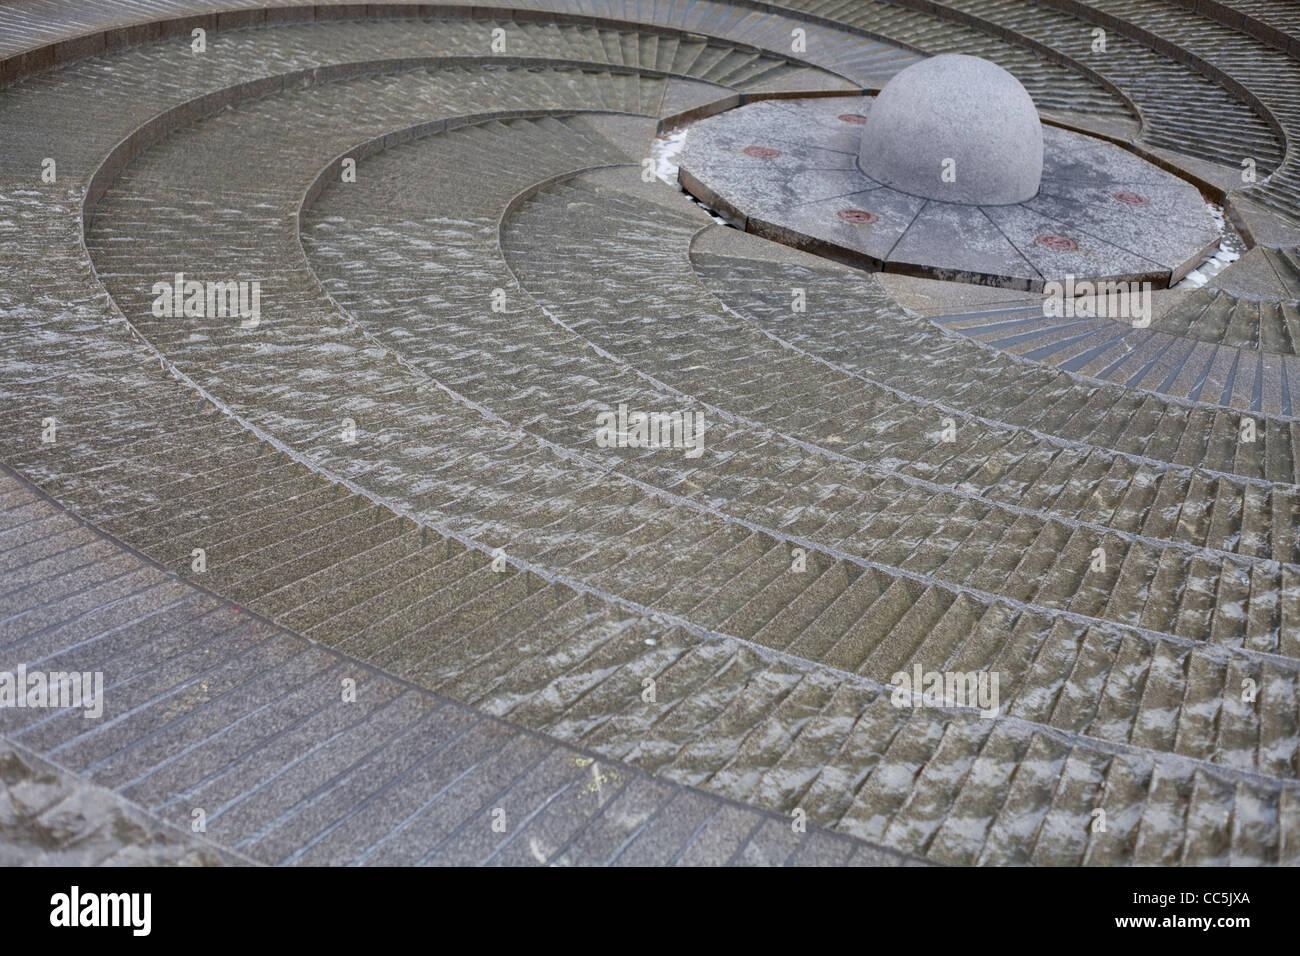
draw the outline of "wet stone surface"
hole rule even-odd
[[[933,166],[934,189],[913,196],[872,179],[856,159],[861,139],[872,134],[870,100],[863,101],[859,112],[868,118],[864,126],[844,120],[843,99],[755,103],[700,122],[690,130],[681,160],[681,181],[685,189],[741,227],[760,235],[863,267],[1038,290],[1065,277],[1168,285],[1197,264],[1219,235],[1195,187],[1109,143],[1053,127],[1043,127],[1042,181],[1027,201],[979,205],[956,190],[951,201],[942,199],[944,182],[957,189],[965,182],[957,165],[947,181],[939,160]],[[845,207],[867,210],[876,218],[844,218]],[[1064,236],[1073,244],[1035,242],[1043,234]],[[758,157],[754,149],[781,150],[780,155]]]
[[[1295,249],[1259,249],[1217,287],[1162,299],[1150,329],[1098,317],[1047,317],[1038,299],[1001,289],[862,272],[790,247],[777,219],[717,205],[751,233],[720,227],[678,191],[641,178],[658,121],[770,92],[877,87],[919,54],[820,24],[809,31],[811,68],[784,60],[792,18],[710,2],[593,5],[648,27],[503,22],[519,64],[481,62],[486,22],[374,21],[215,32],[202,62],[172,41],[129,48],[0,88],[9,145],[0,158],[0,409],[0,460],[43,488],[0,479],[0,669],[35,660],[105,671],[110,719],[0,709],[0,732],[30,756],[0,755],[6,830],[21,860],[209,862],[183,839],[194,802],[210,803],[214,854],[284,864],[915,863],[1072,865],[1295,863],[1300,822],[1300,462],[1291,396],[1298,393]],[[920,270],[936,245],[958,258],[943,277],[1020,282],[1083,262],[1129,275],[1178,270],[1181,234],[1201,228],[1186,186],[1115,146],[1055,131],[1039,196],[1001,217],[865,184],[855,162],[869,99],[755,104],[780,121],[727,143],[726,173],[826,229],[801,247]],[[1118,36],[1105,70],[1144,111],[1143,135],[1234,178],[1243,149],[1270,172],[1283,158],[1257,111],[1185,65]],[[1140,132],[1121,95],[999,36],[871,0],[834,13],[894,37],[928,24],[927,52],[975,52],[1006,66],[1052,116],[1127,138]],[[269,74],[256,99],[179,122],[122,169],[82,237],[79,215],[88,177],[110,149],[161,110]],[[599,443],[595,415],[619,407],[704,410],[709,424],[701,456]],[[152,283],[179,270],[197,279],[261,278],[260,327],[212,316],[158,317]],[[998,673],[997,716],[947,706],[899,706],[886,682],[913,668]],[[469,58],[313,84],[274,75],[315,65],[438,55]],[[336,155],[382,135],[387,148],[359,158],[356,183],[328,177],[305,211],[302,195]],[[1032,32],[1066,15],[980,0],[983,12]],[[1273,215],[1295,207],[1287,165],[1254,191]],[[1274,106],[1295,70],[1272,58],[1258,93]],[[49,151],[61,157],[57,184],[32,179]],[[487,824],[496,805],[521,825],[499,834]],[[1261,77],[1231,43],[1232,71]],[[1088,827],[1098,805],[1111,815],[1106,833]],[[357,679],[357,702],[339,700],[342,679]],[[811,824],[802,840],[789,825],[797,808]],[[1052,39],[1072,53],[1085,32]]]
[[[0,738],[0,866],[211,866],[248,863],[214,845],[190,836],[184,829],[165,825],[112,791],[83,780]]]

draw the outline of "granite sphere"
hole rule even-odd
[[[1041,123],[1030,95],[1013,75],[990,61],[963,54],[944,54],[911,65],[892,77],[875,99],[864,126],[859,152],[859,167],[869,178],[911,195],[948,202],[985,205],[1014,204],[1037,195],[1043,167],[1043,140]]]

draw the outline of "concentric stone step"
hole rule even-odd
[[[1066,13],[1046,6],[989,0],[957,0],[940,5],[947,17],[931,30],[944,36],[967,33],[1010,31],[1010,40],[1036,44],[1085,67],[1120,91],[1142,112],[1144,140],[1237,168],[1243,155],[1252,155],[1260,166],[1272,169],[1281,160],[1283,151],[1266,122],[1217,83],[1172,58],[1150,50],[1122,35],[1108,35],[1105,54],[1092,53],[1093,33]],[[849,6],[829,0],[793,0],[781,6],[830,16],[856,27],[872,31],[881,24],[908,23],[907,36],[923,21],[935,22],[933,17],[918,10],[872,3]],[[1023,50],[1006,60],[982,51],[978,52],[1011,70],[1024,82],[1015,65],[1028,59]],[[1039,108],[1058,108],[1026,83]],[[929,52],[970,52],[974,50],[930,47]],[[986,46],[996,46],[996,41],[985,39]],[[965,25],[974,16],[976,26]]]
[[[181,581],[73,520],[73,535],[53,560],[73,578],[86,575],[72,538],[101,545],[128,571],[153,580],[126,614],[120,601],[105,599],[74,619],[15,640],[8,626],[48,607],[49,591],[5,606],[5,666],[100,675],[99,715],[87,721],[79,708],[4,711],[5,751],[6,778],[33,834],[59,826],[69,804],[102,805],[116,831],[89,841],[96,818],[82,820],[78,862],[117,865],[142,862],[336,864],[592,864],[629,862],[651,853],[672,861],[712,864],[897,863],[904,859],[877,847],[820,830],[795,831],[785,820],[673,784],[520,730],[424,691],[415,691],[351,659],[304,641]],[[11,544],[12,535],[35,517],[58,518],[66,514],[0,467],[0,541]],[[683,833],[656,818],[683,802],[691,804],[701,823],[726,820],[735,836],[722,846],[705,839],[698,827]],[[9,560],[26,558],[39,544],[14,544],[3,552]],[[48,755],[73,773],[52,771],[32,750]],[[7,830],[7,846],[21,842]]]
[[[16,739],[180,826],[201,803],[218,843],[266,862],[810,862],[874,858],[871,847],[790,829],[787,813],[931,858],[959,863],[1294,862],[1297,759],[1295,470],[1285,318],[1207,315],[1141,343],[1112,341],[1103,327],[1054,331],[1013,313],[956,317],[960,337],[897,309],[881,284],[836,270],[692,253],[709,220],[675,193],[639,176],[655,124],[744,94],[873,85],[912,56],[823,22],[742,6],[633,3],[572,18],[348,22],[212,31],[222,55],[195,64],[184,42],[151,43],[7,86],[0,101],[16,135],[4,161],[3,406],[15,422],[0,457],[153,561],[102,537],[29,489],[1,486],[0,601],[7,659],[108,670],[113,713],[87,729],[74,714],[9,715]],[[950,19],[875,3],[883,34],[1015,62],[1043,106],[1122,126],[1124,104],[1080,67],[1087,22],[988,3],[978,16],[1013,25],[1010,41]],[[1148,140],[1234,166],[1226,141],[1275,163],[1259,116],[1210,79],[1124,39],[1114,71],[1149,115]],[[711,421],[700,459],[597,445],[594,415],[623,403],[647,410],[703,407]],[[155,315],[153,283],[180,271],[197,279],[257,277],[263,284],[261,325]],[[886,683],[912,667],[999,673],[998,714],[900,706]],[[1047,37],[1064,22],[1059,58],[1024,58],[1024,37]],[[1281,100],[1277,81],[1234,66],[1232,75],[1258,77],[1268,111]],[[483,59],[491,24],[506,30],[505,59]],[[338,155],[359,159],[357,183],[333,182]],[[335,700],[347,669],[358,668],[358,704]],[[1183,44],[1215,43],[1214,29],[1169,29]],[[806,22],[809,50],[787,56],[792,25]],[[63,178],[32,187],[50,151]],[[1246,443],[1235,407],[1254,415],[1259,437]],[[496,808],[520,824],[501,837],[490,826]],[[1040,349],[1078,368],[1036,367]],[[90,186],[88,251],[78,217]],[[792,289],[808,292],[806,312],[790,312]],[[1224,39],[1225,59],[1255,50]]]
[[[1265,0],[1227,0],[1227,2],[1202,3],[1196,6],[1196,10],[1221,22],[1241,29],[1294,55],[1298,48],[1294,42],[1300,35],[1300,13],[1284,4]],[[1183,0],[1182,6],[1190,6]]]
[[[1145,140],[1240,169],[1247,158],[1275,173],[1265,181],[1242,187],[1251,198],[1293,217],[1300,195],[1294,162],[1278,162],[1300,130],[1300,116],[1292,91],[1300,77],[1300,63],[1265,42],[1208,17],[1159,0],[1095,0],[1072,7],[1068,14],[1048,7],[1006,3],[1001,0],[957,0],[956,7],[970,6],[1026,35],[1068,50],[1066,36],[1072,32],[1081,47],[1090,42],[1090,32],[1078,30],[1076,15],[1089,23],[1100,23],[1118,33],[1133,36],[1141,46],[1125,41],[1111,43],[1099,71],[1114,78],[1141,103],[1143,80],[1154,86],[1175,61],[1159,54],[1174,49],[1198,71],[1251,106],[1273,128],[1271,137],[1259,127],[1220,147],[1195,143],[1197,130],[1208,130],[1224,112],[1209,95],[1200,103],[1169,88],[1156,94],[1164,99],[1165,107],[1143,105],[1144,117],[1164,112],[1177,118],[1166,128],[1157,129],[1151,121]],[[1142,69],[1125,77],[1118,71]]]
[[[1296,474],[1289,453],[1291,422],[1256,418],[1256,429],[1277,437],[1274,453],[1259,455],[1259,443],[1239,442],[1240,420],[1221,411],[1193,409],[1115,387],[1073,392],[1059,374],[1007,361],[1008,352],[973,350],[952,337],[925,330],[927,323],[904,318],[874,319],[879,310],[861,304],[871,285],[853,282],[843,275],[799,266],[756,265],[735,257],[693,256],[698,273],[728,303],[760,323],[767,332],[849,370],[911,395],[924,394],[946,409],[997,422],[1015,423],[1069,442],[1080,440],[1146,460],[1133,462],[1140,470],[1166,471],[1158,462],[1217,471],[1221,465],[1236,472],[1247,460],[1255,474],[1269,482],[1294,483]],[[990,337],[1014,335],[1014,324],[1028,321],[1024,307],[940,317],[942,324],[971,335],[986,327]],[[999,374],[995,369],[1016,369],[1010,388],[956,381],[935,372],[957,361],[988,369],[990,379]],[[1006,480],[1045,474],[1050,458],[1039,459],[1040,468],[1026,472],[1013,466],[1015,455],[991,475],[990,494]],[[791,289],[805,289],[809,310],[820,317],[818,323],[793,323],[788,301]],[[1061,410],[1087,408],[1089,398],[1102,417],[1062,417]],[[868,365],[872,351],[888,348],[891,362]],[[1289,395],[1288,374],[1271,393]],[[1104,414],[1118,403],[1124,414]],[[1246,471],[1241,491],[1253,481]],[[1197,439],[1184,440],[1188,428]],[[964,441],[958,428],[958,450]],[[1208,374],[1199,382],[1203,393]]]

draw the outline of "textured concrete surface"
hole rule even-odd
[[[43,759],[10,740],[0,739],[0,866],[189,866],[250,865],[251,860],[223,849],[182,828],[169,826],[108,789],[94,785]]]
[[[624,864],[649,856],[664,864],[801,865],[824,859],[875,865],[918,863],[895,853],[718,799],[521,731],[432,694],[414,691],[341,654],[329,653],[151,567],[144,559],[75,522],[72,530],[122,563],[122,574],[151,574],[156,582],[130,620],[114,619],[114,601],[105,600],[80,618],[2,644],[5,667],[104,673],[103,715],[87,720],[77,709],[0,709],[0,857],[6,865],[247,865],[254,862],[297,864],[575,865]],[[82,560],[71,536],[49,557],[39,540],[14,545],[10,534],[32,522],[65,518],[60,509],[0,468],[0,556],[18,568],[46,564],[45,579],[66,582]],[[48,606],[49,594],[27,587],[5,594],[5,623],[17,625]],[[693,804],[694,826],[671,828],[675,804]],[[724,819],[732,831],[729,841],[712,841],[707,828]],[[155,619],[176,608],[165,630]],[[58,757],[59,767],[32,751]]]
[[[0,5],[7,52],[0,110],[11,136],[0,151],[0,462],[0,665],[101,670],[108,688],[104,720],[58,710],[0,708],[0,729],[34,775],[90,813],[48,816],[69,860],[284,863],[615,864],[1295,864],[1300,846],[1300,452],[1291,396],[1300,385],[1296,340],[1295,181],[1282,147],[1294,126],[1294,67],[1277,45],[1145,0],[1060,10],[993,0],[958,0],[937,9],[795,0],[773,7],[525,0],[531,15],[500,10],[325,8],[209,20],[208,55],[190,51],[187,23],[132,33],[129,23],[211,9],[203,0],[112,2],[43,19]],[[1161,297],[1150,329],[1102,317],[1047,319],[1034,298],[961,283],[867,274],[715,223],[681,192],[642,177],[649,140],[675,124],[762,96],[874,90],[925,52],[983,55],[1011,72],[1051,119],[1177,156],[1226,189],[1248,151],[1261,177],[1234,189],[1273,237],[1212,288]],[[260,279],[262,321],[250,330],[224,316],[157,316],[152,284],[180,270],[194,279]],[[644,411],[703,411],[704,453],[602,444],[595,417],[622,404]],[[869,100],[837,94],[813,126],[849,145],[819,154],[827,208],[874,211],[844,202]],[[899,699],[893,682],[914,670],[998,675],[995,715],[946,700]],[[1057,165],[1070,183],[1009,231],[1093,203],[1100,185],[1077,163]],[[1078,140],[1157,207],[1159,178],[1130,154]],[[1181,222],[1125,202],[1151,229],[1150,245],[1105,253],[1159,261]],[[792,164],[785,143],[738,159],[755,182]],[[1104,58],[1089,55],[1091,16],[1126,16]],[[12,848],[24,862],[54,859],[35,846],[26,802]],[[1160,52],[1134,38],[1139,23],[1172,39]],[[58,181],[40,181],[45,157],[58,159]]]

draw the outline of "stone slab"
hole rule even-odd
[[[1114,144],[1060,128],[1044,127],[1044,180],[1037,195],[1019,204],[977,205],[924,199],[881,185],[861,171],[852,149],[869,125],[870,99],[823,98],[754,103],[692,125],[682,153],[679,175],[682,186],[738,228],[840,262],[864,268],[1033,291],[1071,274],[1079,279],[1149,282],[1161,289],[1184,276],[1219,240],[1219,232],[1196,187]]]

